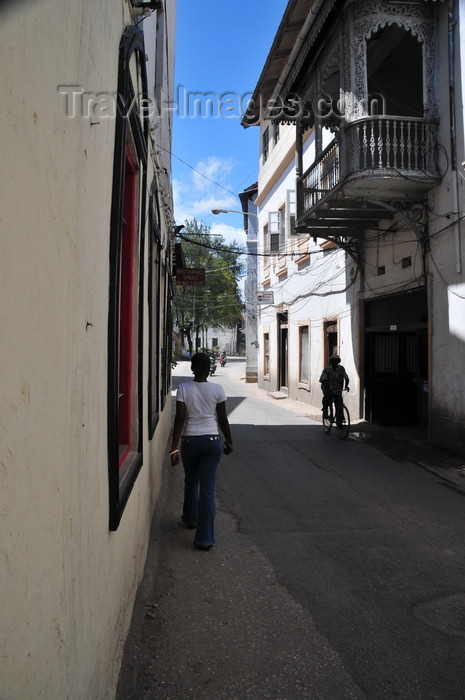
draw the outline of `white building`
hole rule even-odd
[[[421,2],[322,0],[289,2],[242,125],[260,125],[261,157],[258,190],[260,260],[259,287],[273,293],[273,303],[260,306],[259,386],[319,405],[321,397],[318,378],[332,351],[338,351],[351,378],[350,411],[355,417],[382,424],[413,425],[429,431],[432,441],[465,454],[463,426],[465,408],[459,359],[463,355],[465,304],[462,240],[463,196],[463,4],[428,0]]]
[[[250,383],[258,383],[258,352],[259,348],[258,331],[258,273],[259,267],[258,260],[259,256],[258,249],[258,217],[255,202],[258,191],[258,186],[256,182],[239,195],[244,215],[244,230],[246,235],[247,262],[245,288],[244,286],[246,310],[245,321],[246,369],[245,382]]]
[[[108,699],[114,696],[122,651],[146,557],[151,519],[159,490],[170,425],[170,360],[171,336],[169,299],[172,229],[169,147],[172,135],[169,113],[163,109],[172,92],[175,2],[43,0],[4,3],[0,6],[1,118],[2,122],[0,304],[0,483],[1,564],[0,697],[10,700]]]

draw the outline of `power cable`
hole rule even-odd
[[[224,186],[210,178],[195,168],[178,156],[168,149],[164,147],[159,144],[155,144],[157,148],[159,148],[163,150],[171,156],[175,158],[181,162],[199,175],[213,184],[219,187],[227,192],[237,197],[237,193],[236,193]]]
[[[280,255],[293,258],[297,256],[297,253],[293,252],[289,253],[254,253],[229,247],[214,246],[205,244],[198,241],[193,240],[178,232],[178,237],[187,242],[212,250],[219,252],[227,252],[234,253],[246,256],[257,257],[270,257],[274,255]],[[309,251],[304,255],[314,255],[322,252],[320,250],[313,251]]]

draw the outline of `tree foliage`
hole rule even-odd
[[[240,259],[243,250],[238,243],[226,244],[222,236],[211,236],[210,228],[194,219],[185,222],[185,227],[180,235],[185,260],[186,268],[205,268],[205,287],[183,286],[175,286],[173,301],[173,314],[174,322],[182,334],[187,336],[189,346],[192,350],[192,330],[195,337],[203,329],[214,327],[221,328],[235,326],[241,323],[243,304],[239,290],[238,281],[243,269]]]

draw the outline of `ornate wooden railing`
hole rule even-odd
[[[436,151],[438,122],[415,118],[392,117],[378,116],[365,119],[346,125],[344,132],[347,145],[347,173],[355,171],[393,169],[402,174],[417,174],[429,177],[437,177],[438,173],[436,163]]]
[[[299,184],[301,197],[298,198],[303,205],[303,211],[307,211],[317,204],[320,199],[340,182],[340,170],[339,145],[337,142],[333,142],[323,151],[320,157],[306,172],[300,179],[297,184],[298,190],[299,191]]]
[[[415,118],[378,116],[363,118],[354,122],[344,124],[336,139],[323,151],[318,159],[297,181],[298,196],[297,201],[298,217],[307,212],[313,207],[329,192],[347,178],[355,174],[364,175],[367,179],[383,177],[396,178],[414,178],[418,181],[436,183],[439,179],[437,160],[437,143],[438,121]]]

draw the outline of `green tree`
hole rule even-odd
[[[241,325],[241,317],[244,307],[238,284],[239,277],[244,270],[240,258],[245,251],[238,243],[226,244],[223,237],[210,235],[210,228],[195,219],[185,222],[185,227],[180,235],[185,260],[186,268],[205,268],[205,287],[175,286],[173,301],[173,318],[182,335],[183,345],[185,336],[190,350],[193,351],[194,338],[204,329],[211,327],[228,327]]]

